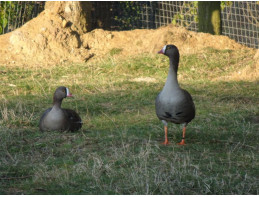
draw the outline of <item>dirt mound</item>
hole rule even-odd
[[[72,30],[61,16],[45,9],[39,16],[33,19],[20,28],[10,33],[0,36],[0,64],[7,65],[14,64],[31,66],[58,64],[65,62],[84,62],[92,58],[100,58],[107,54],[114,49],[120,50],[120,56],[129,56],[144,53],[155,53],[159,50],[166,44],[175,44],[179,49],[182,54],[187,53],[194,53],[207,47],[211,47],[217,49],[239,49],[246,48],[225,36],[215,36],[208,34],[188,31],[184,28],[170,25],[154,30],[146,30],[118,31],[105,31],[101,29],[97,29],[85,34]]]
[[[78,62],[84,61],[88,56],[88,50],[81,47],[80,35],[68,28],[62,27],[63,21],[61,17],[50,12],[44,11],[38,17],[33,19],[20,28],[8,34],[4,35],[0,37],[0,41],[1,49],[0,53],[2,57],[0,61],[1,64],[9,63],[38,64],[55,64],[60,63],[65,61]]]
[[[232,49],[232,50],[244,48],[245,47],[239,44],[225,36],[216,36],[204,33],[198,33],[189,31],[182,27],[178,27],[171,25],[169,25],[155,30],[138,30],[140,29],[129,31],[113,31],[113,32],[97,29],[93,31],[82,36],[83,46],[87,47],[92,54],[99,55],[104,55],[109,51],[115,48],[121,49],[123,51],[121,53],[123,56],[128,55],[128,56],[143,53],[155,53],[159,50],[166,44],[173,44],[177,46],[182,54],[190,53],[194,53],[205,48],[210,47],[217,49]]]

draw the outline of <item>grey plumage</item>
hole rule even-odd
[[[170,91],[171,95],[172,96],[168,96],[162,92],[160,92],[156,99],[155,103],[156,109],[156,113],[159,119],[162,120],[166,120],[164,121],[175,123],[175,124],[188,123],[195,117],[195,108],[192,97],[191,96],[187,91],[180,88],[178,89]]]
[[[159,53],[163,54],[169,57],[170,66],[167,79],[165,85],[161,91],[156,98],[155,103],[156,113],[158,118],[164,123],[165,127],[165,134],[166,139],[164,144],[168,144],[167,137],[167,122],[171,122],[177,124],[181,124],[183,123],[186,127],[189,122],[195,117],[195,106],[192,98],[190,94],[185,90],[180,87],[178,83],[177,76],[178,67],[180,56],[179,52],[176,46],[172,45],[166,45]],[[183,140],[185,135],[185,130],[184,128]]]
[[[53,107],[47,109],[43,114],[40,119],[39,127],[41,131],[51,131],[55,130],[62,131],[75,131],[79,130],[82,126],[82,122],[80,116],[74,111],[70,109],[65,109],[61,108],[61,106],[62,100],[68,96],[72,96],[69,92],[69,91],[66,87],[60,86],[62,87],[57,88],[54,94],[53,99]]]

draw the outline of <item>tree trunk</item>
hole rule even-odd
[[[198,7],[199,25],[199,32],[212,33],[210,34],[219,35],[221,34],[221,11],[220,2],[218,1],[207,2],[203,1],[199,1],[198,3]]]
[[[45,10],[47,10],[56,14],[60,15],[63,21],[63,27],[70,26],[72,30],[77,32],[80,35],[87,32],[91,31],[91,2],[87,1],[79,2],[81,1],[47,1],[45,5]]]

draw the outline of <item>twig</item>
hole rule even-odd
[[[257,150],[257,148],[249,145],[243,144],[239,142],[237,143],[233,142],[229,142],[226,140],[216,140],[219,142],[223,142],[224,143],[228,142],[230,144],[234,144],[239,145],[239,144],[244,147],[253,148],[251,149]]]
[[[114,125],[116,128],[117,130],[118,128],[117,124],[116,126],[114,119],[113,121],[112,118],[110,118],[107,114],[102,111],[101,110],[102,114],[103,114],[110,120],[111,120]]]
[[[12,156],[8,151],[6,148],[6,155],[14,162],[15,162],[14,158]]]
[[[29,176],[15,177],[9,177],[1,178],[0,176],[0,180],[7,180],[20,179],[25,179],[33,176],[31,175],[27,175]]]

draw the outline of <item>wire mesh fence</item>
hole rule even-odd
[[[198,19],[197,10],[198,2],[192,1],[174,1],[176,2],[170,1],[172,2],[158,2],[157,10],[156,23],[156,28],[165,25],[172,23],[174,24],[178,24],[185,27],[189,30],[194,31],[198,31]]]
[[[101,27],[110,30],[121,30],[144,29],[154,29],[171,23],[186,27],[189,30],[198,32],[198,1],[147,1],[143,2],[139,1],[123,1],[109,2],[92,2],[92,20],[91,22],[93,27]],[[222,9],[221,13],[222,25],[222,34],[228,36],[240,43],[253,48],[259,48],[259,3],[255,1],[251,2],[247,1],[222,1],[221,4]],[[0,4],[0,34],[9,32],[21,26],[28,21],[39,14],[44,8],[45,2],[29,2],[19,1],[15,2],[9,1],[2,1]],[[103,18],[102,22],[100,22],[99,18]],[[97,24],[99,23],[104,23],[101,25]]]
[[[9,32],[14,30],[18,28],[24,24],[28,21],[37,16],[44,8],[44,6],[45,2],[40,2],[38,1],[34,2],[18,1],[0,1],[0,34],[8,33]]]
[[[172,23],[177,24],[184,26],[189,30],[196,31],[198,30],[198,23],[197,9],[198,3],[191,1],[165,1],[161,2],[151,1],[144,2],[138,1],[140,2],[110,2],[110,14],[106,14],[110,16],[110,21],[111,25],[106,29],[113,30],[119,30],[142,29],[154,29],[162,26],[167,25]],[[95,2],[93,7],[101,7],[103,4],[103,2]],[[96,17],[95,11],[92,15],[94,21]]]
[[[222,34],[227,36],[233,39],[242,44],[244,44],[250,47],[255,48],[259,48],[259,3],[255,1],[253,2],[248,2],[232,1],[234,2],[229,2],[229,5],[222,7],[221,17],[222,19]]]

